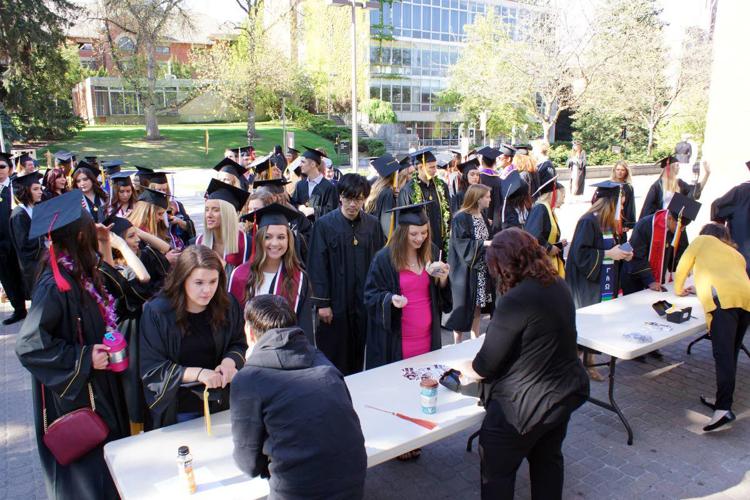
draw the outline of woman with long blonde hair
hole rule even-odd
[[[532,196],[537,198],[536,202],[530,212],[524,228],[527,232],[534,236],[546,252],[555,270],[560,277],[565,278],[563,255],[563,251],[568,241],[560,237],[562,233],[555,212],[564,202],[565,192],[563,185],[557,182],[557,176],[552,174],[551,170],[545,169],[540,172],[540,179],[541,185]]]
[[[283,296],[297,315],[298,324],[304,331],[311,343],[314,343],[312,324],[312,304],[308,301],[309,291],[309,281],[295,250],[294,234],[288,225],[299,213],[293,209],[276,202],[253,211],[257,228],[253,243],[253,251],[251,259],[235,268],[229,277],[229,290],[242,306],[252,298],[258,295],[271,294]]]
[[[401,175],[402,167],[392,155],[387,154],[372,161],[373,166],[379,175],[365,203],[364,210],[379,219],[384,236],[388,239],[395,229],[395,213],[388,212],[398,205],[398,194],[408,178]]]
[[[615,163],[612,169],[610,176],[610,180],[623,184],[624,193],[626,200],[623,212],[623,226],[626,231],[635,227],[637,221],[635,211],[635,198],[632,180],[631,170],[626,160],[620,160]]]
[[[477,338],[479,334],[480,316],[482,309],[491,314],[493,302],[493,288],[484,257],[486,247],[490,244],[489,222],[484,215],[491,201],[491,188],[482,184],[472,185],[466,190],[462,207],[453,217],[449,247],[448,262],[452,271],[451,278],[452,309],[445,324],[446,328],[452,329],[454,334],[454,343],[461,343],[463,332],[470,331],[471,338]]]
[[[651,185],[643,204],[639,219],[668,207],[674,193],[678,192],[693,199],[698,200],[710,174],[710,168],[705,161],[703,177],[694,186],[687,183],[678,177],[680,165],[675,156],[669,156],[659,161],[659,165],[662,169],[661,176]]]

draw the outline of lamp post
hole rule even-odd
[[[351,9],[351,34],[352,56],[352,90],[351,101],[352,105],[351,130],[352,137],[351,144],[350,162],[354,172],[356,173],[358,169],[358,147],[357,124],[357,52],[356,47],[357,43],[356,28],[356,7],[368,10],[380,7],[380,2],[364,0],[329,0],[331,5],[340,6],[349,6]]]

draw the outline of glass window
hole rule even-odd
[[[391,102],[394,103],[400,103],[402,102],[402,98],[401,87],[398,85],[394,85],[392,86],[391,97]]]
[[[164,89],[165,99],[165,106],[174,106],[177,102],[177,87],[167,87]]]
[[[431,19],[430,8],[428,7],[422,7],[422,27],[423,31],[429,31],[430,29],[431,23]]]
[[[399,48],[393,48],[392,51],[392,64],[395,65],[401,65],[402,63],[402,50]]]
[[[440,9],[433,7],[431,10],[431,18],[432,22],[431,24],[431,28],[433,32],[440,32],[440,19],[441,21]]]
[[[370,87],[370,98],[373,99],[380,99],[380,87],[375,85],[374,85]]]
[[[382,87],[382,100],[384,101],[391,102],[391,94],[390,85],[386,84],[385,83]]]
[[[381,57],[382,64],[386,64],[387,65],[391,64],[391,49],[388,47],[384,47],[382,50],[382,59]]]
[[[411,65],[411,56],[412,54],[411,49],[406,48],[402,50],[402,57],[403,63],[406,67]]]
[[[385,3],[383,5],[382,3],[383,17],[383,24],[388,25],[392,24],[391,7],[389,4]]]
[[[405,29],[412,29],[411,17],[412,19],[412,7],[409,5],[404,5],[402,9],[402,13],[401,24]]]
[[[157,54],[161,54],[165,55],[166,54],[170,54],[170,47],[168,46],[158,46],[154,49]]]
[[[109,108],[109,104],[108,91],[106,88],[102,89],[94,88],[95,106],[95,116],[106,116],[110,115]]]
[[[123,92],[118,90],[118,91],[110,91],[111,109],[111,115],[120,115],[124,114]]]
[[[466,25],[470,23],[469,22],[467,17],[467,13],[462,11],[459,16],[459,24],[458,28],[460,33],[464,35],[466,34]]]
[[[117,44],[118,48],[123,51],[132,52],[135,47],[135,43],[129,36],[123,36],[118,39]]]
[[[372,9],[370,13],[370,18],[371,26],[374,25],[380,24],[381,18],[379,9]]]
[[[458,34],[462,32],[462,28],[459,24],[459,13],[456,11],[450,11],[450,27],[449,32],[451,33]]]
[[[403,87],[402,88],[402,102],[405,103],[411,103],[411,87],[409,86],[405,86]]]

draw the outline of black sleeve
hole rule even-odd
[[[711,220],[716,222],[723,223],[732,218],[732,216],[737,207],[738,200],[736,199],[740,189],[732,188],[725,194],[713,202],[711,206]]]
[[[385,249],[376,255],[370,267],[364,286],[364,301],[372,327],[367,335],[367,350],[368,368],[382,365],[388,362],[387,335],[392,329],[392,318],[394,307],[391,302],[392,296],[397,292],[393,289],[389,275],[394,271],[389,261],[390,257]]]
[[[339,208],[339,200],[338,191],[335,185],[329,183],[329,187],[324,204],[321,208],[321,215],[324,215]]]
[[[640,214],[639,219],[643,218],[654,213],[660,209],[661,200],[659,198],[658,193],[660,189],[658,185],[660,181],[658,180],[653,184],[652,184],[648,192],[645,200]]]
[[[299,193],[302,180],[300,180],[296,184],[292,193],[290,197],[290,204],[294,206],[296,209],[299,205],[303,204],[300,199]]]
[[[331,248],[329,248],[327,234],[335,238],[335,232],[328,227],[327,221],[319,221],[313,225],[312,236],[310,243],[308,271],[310,281],[312,288],[312,294],[311,299],[316,306],[320,308],[324,308],[331,307],[331,286],[329,265]]]
[[[577,224],[570,250],[568,259],[574,263],[579,273],[586,277],[585,279],[592,282],[598,282],[600,278],[601,267],[604,256],[604,250],[600,249],[599,233],[594,226],[594,224],[590,218],[584,217]]]
[[[268,479],[270,475],[268,468],[269,462],[268,458],[263,452],[263,445],[268,436],[265,427],[263,416],[263,404],[261,396],[253,393],[248,386],[250,381],[246,381],[247,376],[243,373],[239,373],[234,379],[233,388],[230,393],[231,427],[234,445],[233,457],[238,468],[244,473],[252,477],[260,476]]]
[[[550,250],[552,246],[548,240],[551,229],[551,225],[546,207],[541,204],[535,204],[532,208],[527,219],[524,229],[530,234],[536,238],[538,242],[546,251]]]
[[[230,295],[229,299],[231,303],[229,317],[230,339],[224,353],[222,354],[221,359],[230,358],[235,361],[236,369],[239,370],[245,365],[245,358],[248,348],[247,339],[244,329],[244,319],[243,312],[235,298]]]
[[[470,215],[463,213],[453,218],[451,225],[451,236],[449,244],[449,261],[451,261],[451,252],[453,252],[456,258],[455,262],[463,265],[470,266],[474,263],[484,259],[485,251],[484,240],[478,240],[474,239],[473,226]]]
[[[633,249],[633,257],[629,264],[630,275],[645,287],[655,281],[650,265],[649,258],[652,234],[652,217],[647,217],[637,223],[630,237],[629,241]]]
[[[501,299],[488,327],[484,342],[472,364],[474,371],[488,381],[492,380],[504,371],[506,362],[520,338],[527,324],[527,319],[523,314],[524,308],[522,304],[506,296]]]
[[[40,238],[28,239],[31,223],[31,218],[27,217],[24,213],[17,212],[17,214],[11,216],[10,222],[13,235],[13,240],[17,254],[24,266],[35,265],[41,249],[41,242]]]
[[[623,214],[623,226],[629,228],[634,228],[637,221],[636,219],[635,204],[635,198],[633,186],[630,184],[626,184],[625,191],[626,189],[626,199]]]

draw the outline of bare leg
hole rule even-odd
[[[455,344],[460,344],[462,341],[463,336],[463,332],[453,331],[454,343]]]
[[[476,339],[480,334],[480,330],[481,312],[479,307],[475,307],[474,315],[471,327],[471,338]]]

